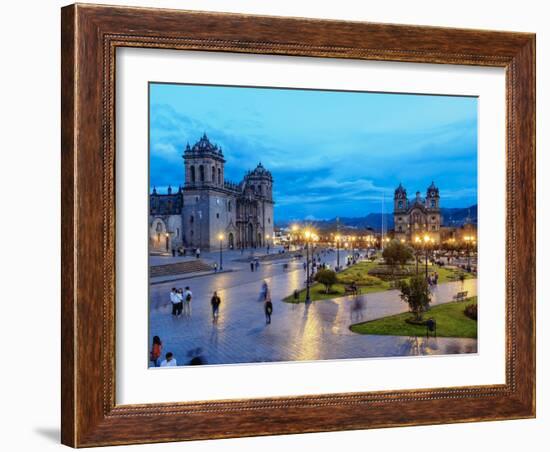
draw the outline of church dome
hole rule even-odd
[[[189,143],[186,148],[186,152],[203,153],[212,153],[222,155],[222,151],[221,148],[211,142],[205,132],[202,137],[190,148]]]
[[[261,162],[258,164],[255,169],[248,173],[249,176],[258,177],[263,177],[271,179],[273,177],[272,176],[271,172],[264,167]]]

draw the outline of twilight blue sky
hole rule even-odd
[[[192,145],[206,132],[211,141],[221,146],[227,161],[225,165],[226,179],[239,182],[247,170],[255,167],[260,162],[274,174],[275,220],[334,218],[338,216],[355,217],[381,211],[382,196],[386,198],[386,213],[392,208],[393,189],[402,182],[411,198],[417,190],[424,192],[433,179],[439,188],[442,207],[465,207],[477,203],[477,98],[466,97],[369,93],[163,84],[150,84],[150,184],[163,192],[168,185],[183,185],[183,151],[187,141]]]

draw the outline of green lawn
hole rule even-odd
[[[310,288],[311,301],[331,299],[345,296],[350,294],[345,292],[344,288],[354,280],[358,286],[360,293],[364,294],[383,291],[394,288],[390,281],[385,281],[377,277],[368,274],[368,271],[380,264],[374,262],[362,261],[338,273],[338,278],[341,282],[332,286],[330,293],[327,294],[324,286],[315,282]],[[458,280],[458,274],[463,273],[461,270],[452,268],[442,268],[435,266],[429,265],[427,271],[431,273],[435,271],[439,272],[439,283],[443,283]],[[297,302],[305,302],[306,290],[302,289],[299,293],[299,297]],[[296,302],[292,293],[282,301],[293,303]],[[419,263],[419,273],[422,274],[425,270],[425,266]],[[472,275],[465,273],[466,280],[472,278]]]
[[[439,305],[432,308],[424,314],[424,319],[435,318],[437,325],[437,336],[444,337],[477,338],[477,321],[470,319],[464,314],[464,310],[467,305],[473,303],[477,303],[477,297],[472,297],[462,302],[452,302]],[[411,336],[426,336],[426,327],[419,325],[411,325],[404,320],[412,317],[408,312],[371,321],[355,324],[350,326],[351,331],[361,334],[382,335]]]

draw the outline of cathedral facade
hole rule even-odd
[[[394,193],[394,230],[395,238],[399,240],[412,241],[417,237],[428,235],[437,242],[440,242],[441,217],[439,190],[433,182],[427,189],[425,199],[421,196],[420,192],[416,192],[416,196],[412,199],[408,199],[406,190],[401,184],[397,187]]]
[[[252,170],[247,172],[239,183],[227,181],[224,176],[225,159],[221,148],[210,142],[205,133],[193,146],[187,145],[183,154],[184,166],[184,183],[175,194],[169,187],[167,194],[158,194],[154,188],[150,196],[149,226],[150,232],[150,251],[155,252],[166,252],[179,247],[205,250],[218,248],[221,242],[224,248],[246,248],[267,246],[273,239],[274,210],[273,191],[273,179],[271,173],[260,163]]]

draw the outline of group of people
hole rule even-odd
[[[167,352],[162,360],[163,345],[159,336],[155,336],[154,335],[149,359],[153,363],[153,367],[174,367],[178,365],[177,361],[172,352]],[[187,364],[192,365],[198,365],[207,364],[206,359],[202,355],[202,351],[199,347],[189,351],[187,355],[189,359]]]
[[[172,288],[170,294],[170,300],[172,307],[172,316],[178,317],[183,315],[189,317],[191,316],[191,303],[193,296],[189,286],[185,287],[185,291],[181,289]]]
[[[435,286],[438,284],[439,275],[437,272],[433,272],[428,275],[428,279],[427,280],[428,284],[430,287]]]
[[[168,367],[177,366],[177,362],[172,352],[166,352],[164,361],[162,358],[162,354],[163,346],[162,342],[158,336],[153,336],[153,342],[152,347],[150,353],[150,361],[153,362],[154,367]]]
[[[268,284],[264,279],[260,292],[259,301],[264,303],[264,312],[265,316],[266,324],[271,324],[271,318],[273,311],[273,307],[270,290]]]
[[[252,259],[250,262],[250,268],[251,272],[258,271],[260,264],[258,259],[256,258],[257,259]]]

